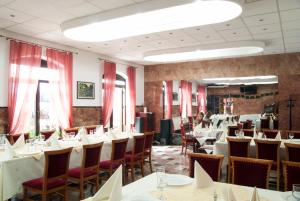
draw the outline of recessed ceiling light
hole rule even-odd
[[[144,60],[148,61],[157,62],[173,62],[193,60],[207,59],[223,57],[232,57],[250,55],[256,54],[262,52],[264,48],[265,44],[259,41],[244,41],[242,42],[235,42],[215,45],[205,46],[200,47],[198,46],[187,47],[174,49],[162,50],[149,52],[144,55]]]
[[[265,28],[263,30],[265,31],[269,29]]]
[[[65,22],[61,25],[64,35],[69,38],[80,41],[95,42],[107,41],[152,33],[198,26],[224,22],[238,17],[242,11],[242,6],[233,1],[225,0],[212,1],[200,0],[155,0],[151,1],[146,1],[141,3],[112,10],[102,12],[92,15],[75,19]]]
[[[227,27],[231,26],[229,25],[231,24],[226,24]]]
[[[260,22],[263,22],[265,20],[263,19],[259,19]]]
[[[172,35],[174,33],[170,32],[169,35]]]
[[[231,34],[235,35],[238,33],[234,32]]]
[[[9,16],[13,18],[16,16],[12,14]]]

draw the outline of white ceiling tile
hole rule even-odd
[[[276,0],[261,0],[250,3],[246,3],[243,11],[242,16],[248,16],[257,15],[274,12],[277,12],[277,9]]]
[[[97,6],[98,7],[106,10],[113,9],[120,7],[126,6],[132,4],[136,3],[132,0],[120,0],[122,1],[118,0],[93,0],[89,1],[89,2]]]
[[[283,39],[281,38],[276,38],[278,39],[274,39],[266,40],[265,42],[267,47],[268,46],[282,46],[283,44]]]
[[[15,0],[0,0],[0,6],[2,6],[12,2],[13,1]]]
[[[281,10],[285,10],[297,8],[300,8],[300,1],[298,0],[278,0],[279,5],[279,9]]]
[[[60,29],[60,25],[58,24],[53,23],[46,20],[41,19],[37,18],[39,19],[36,19],[24,22],[23,24],[28,26],[32,26],[32,27],[46,31],[55,30]]]
[[[0,18],[0,28],[5,28],[16,24],[17,23],[6,19],[4,19]]]
[[[5,7],[0,7],[0,18],[6,19],[14,22],[21,23],[28,20],[34,19],[34,17],[30,15],[28,15],[20,11],[18,11]]]
[[[298,42],[292,43],[288,43],[285,45],[286,49],[300,48],[300,43],[298,39]]]
[[[36,35],[41,33],[45,30],[38,29],[34,27],[25,25],[23,24],[18,24],[7,28],[6,29],[14,32],[21,33],[25,35]]]
[[[236,19],[228,21],[223,23],[219,23],[214,25],[211,26],[213,26],[215,30],[219,31],[221,30],[225,30],[232,29],[241,28],[245,27],[245,26],[241,19],[240,18],[236,18]]]
[[[300,20],[293,20],[295,21],[290,21],[282,22],[282,29],[285,30],[290,30],[299,29],[300,25]]]
[[[237,29],[227,30],[219,31],[219,33],[222,37],[228,41],[233,41],[240,40],[240,38],[248,38],[247,40],[251,39],[251,36],[249,32],[246,28],[239,28],[241,29]]]
[[[284,52],[284,48],[281,46],[276,46],[278,47],[274,47],[267,49],[266,48],[263,52],[264,55],[275,54],[279,54]]]
[[[169,41],[165,40],[162,40],[158,41],[151,41],[144,43],[148,46],[152,48],[163,49],[174,48],[175,46],[176,45],[172,43]]]
[[[209,39],[201,41],[200,40],[201,44],[205,45],[214,44],[221,43],[225,43],[226,41],[220,37],[221,38],[210,40],[212,39]]]
[[[47,0],[49,1],[57,7],[60,8],[67,8],[71,7],[76,6],[85,2],[85,0],[62,0],[64,1],[60,0]]]
[[[160,32],[156,34],[161,37],[163,39],[168,39],[177,38],[183,36],[184,36],[187,34],[181,30],[169,30],[171,31]]]
[[[249,27],[250,32],[253,34],[263,34],[268,33],[277,32],[281,31],[281,28],[279,23],[275,23],[277,24],[269,24],[258,26],[253,26]]]
[[[237,36],[225,38],[226,40],[230,42],[235,41],[241,41],[252,40],[252,36],[250,35],[237,35]]]
[[[71,14],[76,17],[86,16],[89,15],[99,12],[101,12],[101,10],[100,8],[88,3],[84,3],[82,4],[81,4],[74,6],[66,8],[65,7],[65,11]]]
[[[221,37],[218,33],[214,31],[210,32],[201,32],[200,30],[200,33],[192,35],[190,35],[201,43],[209,41],[207,42],[209,43],[214,40],[217,41],[224,41],[225,43],[225,40],[221,38]]]
[[[300,20],[300,9],[292,9],[294,10],[290,10],[282,11],[281,14],[281,18],[283,22],[287,21]]]
[[[299,37],[300,35],[300,26],[299,29],[289,30],[283,30],[283,33],[284,37]]]
[[[284,38],[285,44],[292,43],[292,44],[295,43],[300,43],[300,37],[299,36],[297,37],[290,37]]]
[[[169,40],[168,41],[174,44],[179,47],[183,47],[196,45],[200,43],[195,39],[192,37],[186,35],[186,36],[175,38],[173,38]]]
[[[149,41],[160,40],[161,38],[158,34],[154,33],[155,34],[149,34],[137,36],[136,36],[132,38],[138,41],[145,42]]]
[[[208,25],[209,26],[202,26],[194,27],[183,29],[184,32],[190,35],[201,35],[205,34],[216,33],[216,32],[213,27]]]
[[[279,17],[278,13],[267,13],[269,14],[255,15],[256,16],[243,17],[243,19],[246,25],[249,26],[255,26],[264,25],[268,24],[279,23]]]
[[[254,34],[252,34],[253,38],[256,40],[263,40],[274,39],[282,37],[282,36],[281,32],[270,32],[270,33]]]

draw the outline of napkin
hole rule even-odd
[[[57,139],[55,137],[51,138],[52,136],[48,139],[50,139],[51,147],[52,150],[57,150],[62,148],[59,143]]]
[[[103,125],[98,125],[100,126],[97,126],[96,130],[96,134],[100,135],[103,134]]]
[[[20,136],[15,143],[14,142],[13,148],[20,148],[25,146],[25,139],[24,134],[21,134]]]
[[[255,186],[250,200],[251,201],[260,201],[259,195],[258,194],[257,189]]]
[[[107,199],[107,201],[121,201],[122,197],[122,164],[115,172],[100,189],[94,196],[89,199],[85,199],[88,200],[93,201],[97,201]]]
[[[263,133],[261,132],[259,132],[257,137],[258,139],[262,139]]]
[[[196,160],[194,163],[194,175],[195,179],[194,180],[194,184],[196,188],[204,188],[209,187],[214,185],[213,180],[211,178],[201,166]]]
[[[220,140],[221,142],[225,142],[226,137],[227,133],[227,130],[225,130],[222,132],[222,136],[221,134]]]
[[[52,139],[55,138],[53,139],[58,139],[59,137],[57,133],[55,132],[45,141],[47,142],[51,142]]]
[[[90,144],[90,142],[86,133],[83,133],[81,136],[81,140],[83,144]]]
[[[275,140],[281,140],[281,134],[279,130],[275,138]]]
[[[5,160],[9,160],[15,157],[16,155],[16,153],[13,149],[13,148],[10,143],[6,138],[5,141],[6,143],[5,144],[4,159]]]
[[[31,156],[37,161],[39,161],[43,155],[44,154],[38,154]]]
[[[255,130],[254,131],[253,138],[256,139],[258,138],[258,136]]]
[[[229,188],[225,188],[224,191],[224,197],[225,199],[223,200],[228,201],[237,201],[237,200],[234,195],[231,187],[227,187]]]

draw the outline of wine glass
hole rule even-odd
[[[292,140],[294,136],[294,133],[290,132],[289,135],[290,140]]]
[[[300,184],[293,184],[293,189],[292,194],[295,199],[299,201],[300,199]]]
[[[165,167],[163,166],[156,168],[157,182],[157,187],[160,191],[160,195],[159,200],[167,200],[164,198],[163,191],[164,189],[167,185],[167,180],[165,172]]]

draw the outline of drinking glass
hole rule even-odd
[[[239,135],[239,130],[235,130],[235,134],[237,138]]]
[[[29,152],[31,152],[35,150],[34,143],[34,139],[27,139],[26,142],[27,148]]]
[[[294,136],[294,133],[290,132],[289,135],[290,140],[292,140]]]
[[[299,201],[300,199],[300,184],[293,184],[293,189],[292,194],[295,199]]]
[[[6,136],[5,134],[0,134],[0,148],[4,148],[5,146],[6,140],[5,142]]]
[[[242,131],[240,131],[240,136],[239,134],[240,138],[244,138],[244,132]]]
[[[157,187],[160,191],[160,195],[159,200],[167,200],[164,198],[163,191],[164,189],[167,185],[167,180],[165,172],[165,167],[161,166],[156,169],[157,181]]]

